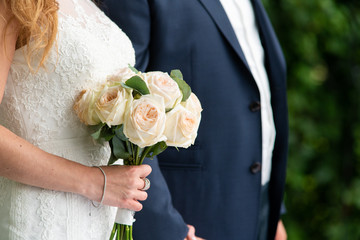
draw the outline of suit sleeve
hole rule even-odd
[[[157,157],[152,160],[145,159],[144,163],[151,165],[152,171],[149,177],[152,185],[148,191],[148,199],[143,202],[143,210],[135,214],[135,220],[133,233],[134,239],[141,240],[153,239],[162,240],[182,240],[187,236],[188,228],[182,217],[177,210],[173,207],[170,192],[158,164]],[[103,3],[104,11],[128,36],[132,42],[136,53],[136,63],[135,67],[140,70],[145,71],[149,62],[149,49],[151,24],[150,7],[147,0],[105,0]]]
[[[149,164],[152,168],[152,172],[148,178],[151,182],[151,186],[148,191],[148,199],[143,202],[143,209],[135,215],[136,222],[135,222],[133,231],[134,239],[141,240],[155,239],[158,240],[182,240],[187,236],[188,228],[178,211],[173,207],[169,190],[168,191],[167,185],[158,165],[158,161],[155,157],[153,160],[145,159],[144,163]]]

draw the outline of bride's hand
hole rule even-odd
[[[103,204],[138,211],[142,210],[142,204],[138,201],[144,201],[147,197],[147,193],[140,189],[144,189],[144,178],[150,174],[151,170],[150,166],[145,164],[138,166],[121,166],[117,165],[111,166],[101,166],[106,175],[106,189]],[[93,175],[93,179],[90,185],[89,191],[85,194],[89,199],[100,202],[103,193],[104,183],[104,176],[99,168],[90,168]]]

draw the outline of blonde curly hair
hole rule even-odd
[[[58,22],[58,17],[57,13],[59,8],[56,0],[0,0],[4,7],[11,12],[12,16],[10,20],[7,23],[6,27],[8,27],[11,21],[17,21],[18,29],[17,28],[18,36],[16,47],[17,48],[28,46],[24,49],[27,63],[33,72],[34,68],[31,64],[34,57],[40,54],[41,60],[38,66],[35,66],[37,70],[43,66],[50,51],[56,41]]]

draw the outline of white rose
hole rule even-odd
[[[200,116],[203,109],[202,110],[201,104],[199,100],[195,94],[193,93],[191,93],[190,97],[184,102],[180,103],[187,109],[193,113],[198,117],[202,117]]]
[[[167,113],[166,125],[164,133],[167,139],[166,144],[169,146],[181,147],[186,148],[193,144],[194,144],[199,126],[201,117],[200,112],[198,115],[194,112],[190,111],[191,110],[185,108],[182,104],[178,104],[174,109]]]
[[[87,125],[96,125],[100,123],[101,121],[97,114],[95,110],[95,102],[96,102],[99,95],[101,89],[93,89],[91,90],[83,90],[77,98],[73,107],[80,120]]]
[[[120,86],[105,85],[99,95],[98,99],[95,104],[96,106],[95,110],[101,121],[101,122],[106,123],[109,127],[119,125],[124,122],[124,117],[128,102],[132,102],[132,94]]]
[[[166,73],[162,72],[154,71],[156,72],[149,72],[144,74],[144,78],[148,85],[151,93],[154,94],[158,95],[164,98],[164,102],[166,110],[167,109],[171,109],[180,102],[182,98],[182,94],[177,83]]]
[[[118,74],[108,76],[107,80],[110,82],[115,82],[119,83],[124,82],[132,77],[137,75],[141,77],[141,75],[134,72],[129,68],[127,67],[123,68],[122,68],[116,73]]]
[[[163,133],[164,131],[166,117],[165,114],[165,108],[163,98],[159,96],[155,95],[143,95],[140,99],[134,100],[128,109],[125,116],[124,127],[124,134],[128,137],[131,142],[137,145],[142,148],[153,145],[159,142],[167,140]]]

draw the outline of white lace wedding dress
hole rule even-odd
[[[107,75],[116,73],[119,69],[135,62],[134,51],[130,41],[124,33],[112,22],[89,0],[59,0],[59,26],[57,44],[57,49],[54,47],[46,64],[46,69],[41,69],[37,74],[31,74],[25,60],[22,48],[16,51],[7,82],[5,93],[0,109],[0,123],[19,136],[46,151],[89,166],[106,164],[110,153],[109,146],[95,144],[90,137],[91,131],[78,120],[72,109],[74,101],[81,90],[94,86],[98,82],[103,81]],[[111,231],[116,212],[116,208],[104,206],[95,209],[89,200],[76,194],[52,191],[29,186],[8,180],[0,177],[0,240],[67,240],[88,240],[92,239],[101,240],[108,239]]]

